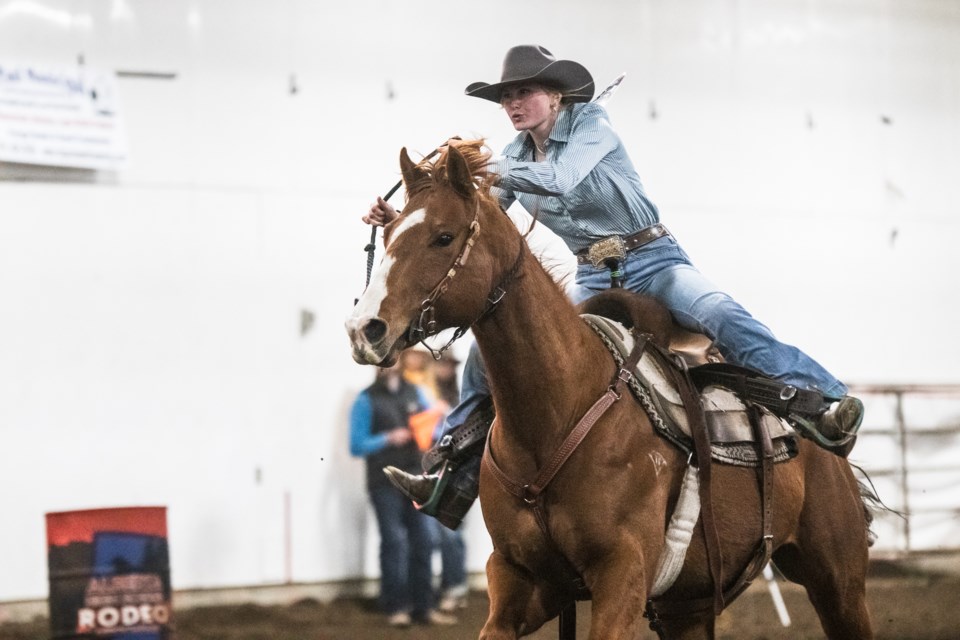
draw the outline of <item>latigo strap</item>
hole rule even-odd
[[[738,394],[741,398],[764,406],[780,417],[787,417],[791,414],[798,414],[806,416],[816,416],[822,413],[829,404],[829,400],[820,391],[803,389],[771,379],[756,371],[727,363],[708,363],[690,369],[691,377],[700,389],[710,385],[719,385],[730,389]]]

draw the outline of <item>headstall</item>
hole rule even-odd
[[[453,279],[466,263],[472,248],[480,232],[479,216],[480,212],[480,200],[478,196],[474,217],[469,227],[470,231],[458,255],[444,276],[421,303],[419,315],[411,324],[408,333],[408,341],[412,344],[420,341],[436,360],[457,340],[464,335],[471,325],[479,321],[493,311],[506,294],[506,286],[519,270],[524,252],[525,242],[521,237],[520,250],[514,263],[510,269],[488,295],[485,308],[473,323],[457,327],[451,339],[437,350],[425,342],[425,339],[438,333],[435,316],[435,306],[437,301],[448,289]]]

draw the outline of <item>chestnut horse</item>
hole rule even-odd
[[[491,194],[480,141],[448,146],[435,163],[415,164],[403,149],[399,157],[407,198],[402,214],[384,230],[385,256],[346,324],[356,362],[388,367],[417,340],[447,328],[472,329],[487,370],[497,417],[488,445],[500,469],[513,478],[534,479],[591,405],[606,392],[618,369],[605,346],[531,252],[521,234]],[[643,634],[645,607],[687,463],[687,455],[655,432],[646,413],[629,392],[605,412],[541,495],[541,523],[528,504],[505,489],[488,465],[481,467],[480,504],[494,549],[487,563],[490,610],[480,638],[505,639],[528,635],[556,616],[575,596],[571,576],[579,576],[592,599],[590,640],[634,639]],[[776,466],[773,483],[772,545],[777,566],[787,578],[804,586],[828,638],[846,639],[873,637],[864,593],[869,548],[867,513],[848,462],[801,438],[795,458]],[[722,576],[737,577],[752,558],[762,535],[760,492],[755,469],[719,464],[712,467],[714,520],[721,544]],[[710,599],[714,591],[701,517],[677,580],[658,600],[666,603]],[[716,609],[664,620],[660,635],[672,638],[713,638]]]

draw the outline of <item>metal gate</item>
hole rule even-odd
[[[851,462],[863,468],[874,484],[882,501],[897,513],[877,512],[873,528],[878,536],[871,555],[896,558],[922,553],[955,553],[960,550],[960,385],[911,385],[851,385],[850,393],[864,400],[866,414],[858,442],[850,457]]]

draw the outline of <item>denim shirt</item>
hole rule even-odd
[[[545,162],[533,162],[534,144],[528,132],[522,132],[504,149],[502,157],[490,168],[501,176],[494,191],[505,211],[515,200],[563,240],[571,251],[579,252],[598,240],[611,235],[628,235],[659,221],[658,210],[645,194],[642,184],[621,140],[611,126],[606,109],[594,103],[582,103],[561,110],[547,142]]]

